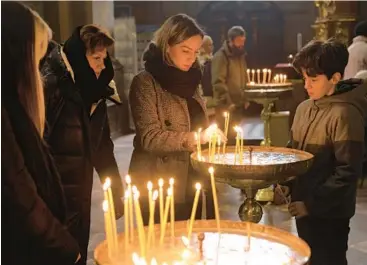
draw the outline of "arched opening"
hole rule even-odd
[[[247,56],[247,62],[250,68],[264,68],[273,66],[284,58],[283,45],[283,16],[282,12],[277,5],[272,2],[258,1],[253,1],[249,2],[245,1],[221,1],[219,2],[209,2],[197,16],[197,20],[204,28],[208,35],[212,36],[215,46],[215,50],[219,49],[226,37],[227,32],[230,27],[237,25],[243,26],[247,33],[247,40],[246,44]]]

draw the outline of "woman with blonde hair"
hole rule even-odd
[[[47,148],[42,139],[45,123],[45,110],[43,89],[38,68],[40,60],[45,54],[51,35],[51,30],[38,14],[22,4],[15,2],[2,2],[1,7],[2,22],[1,26],[2,66],[2,143],[1,147],[2,187],[2,263],[19,265],[32,264],[42,265],[51,264],[73,264],[79,259],[79,247],[77,243],[64,226],[66,212],[63,191],[60,184],[59,176]]]
[[[196,181],[200,181],[207,190],[211,187],[207,184],[208,177],[195,174],[190,165],[190,153],[196,149],[195,131],[201,128],[205,129],[200,140],[202,144],[207,143],[209,135],[208,120],[205,104],[199,92],[198,88],[202,76],[200,66],[197,59],[198,52],[202,44],[204,34],[193,18],[183,14],[178,14],[167,19],[155,34],[153,42],[149,45],[143,56],[145,63],[145,70],[135,76],[131,84],[130,97],[131,108],[136,128],[136,135],[134,139],[134,149],[131,160],[129,172],[140,190],[146,190],[147,181],[152,181],[156,186],[160,177],[164,178],[167,185],[169,178],[174,177],[175,185],[176,220],[187,220],[190,216],[195,188],[194,187]],[[146,192],[141,192],[144,216],[145,221],[147,221],[148,211],[146,196]],[[214,218],[212,202],[208,201],[207,218]],[[226,140],[222,132],[218,131],[222,138],[222,142]],[[199,217],[201,212],[199,207],[197,212]],[[212,196],[206,196],[209,200]]]

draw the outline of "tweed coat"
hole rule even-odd
[[[187,105],[186,100],[163,89],[150,73],[146,71],[143,71],[134,77],[129,94],[132,113],[136,128],[136,135],[134,139],[134,148],[130,164],[129,172],[135,185],[141,190],[142,200],[147,195],[146,188],[148,181],[152,181],[154,186],[157,187],[158,179],[162,177],[165,181],[165,187],[168,187],[168,181],[170,177],[174,177],[175,181],[175,202],[180,203],[186,203],[186,188],[188,184],[192,182],[192,178],[198,178],[193,176],[189,176],[190,158],[190,154],[196,146],[190,144],[195,138],[194,132],[190,132],[190,117]],[[208,125],[208,117],[204,101],[200,94],[199,89],[197,89],[193,97],[201,106],[205,114],[206,124],[201,125],[204,130]]]

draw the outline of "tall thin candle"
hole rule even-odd
[[[195,194],[193,206],[190,219],[188,234],[188,239],[190,240],[193,228],[194,220],[195,220],[196,212],[198,204],[201,189],[201,185],[200,183],[196,183],[195,188],[196,188],[196,192]]]
[[[163,209],[164,205],[163,207],[164,201],[163,203],[164,198],[163,191],[163,186],[164,182],[162,178],[160,178],[158,182],[159,188],[159,206],[160,220],[161,234],[163,231],[163,226],[162,228],[163,220]]]
[[[130,241],[133,242],[134,236],[134,224],[133,207],[133,197],[131,183],[131,177],[128,175],[127,174],[125,178],[125,182],[126,182],[129,195],[128,200],[129,215],[130,237]]]
[[[175,232],[174,234],[175,228],[175,206],[174,193],[175,195],[174,188],[174,178],[170,178],[169,182],[171,191],[172,192],[171,199],[170,216],[170,220],[171,236],[173,240],[175,234]]]
[[[130,238],[129,240],[130,233],[129,232],[129,213],[128,209],[129,193],[128,191],[125,191],[124,200],[124,231],[125,247],[125,251],[126,249],[127,251]]]
[[[102,205],[104,213],[105,229],[107,245],[109,259],[110,258],[112,257],[112,245],[113,245],[111,232],[111,223],[109,209],[109,205],[107,200],[104,200]]]
[[[209,171],[211,179],[211,182],[213,197],[215,209],[215,216],[217,224],[218,233],[220,233],[220,219],[219,208],[217,195],[215,182],[214,173],[214,168],[210,166]]]
[[[170,206],[170,202],[172,194],[172,192],[170,188],[168,188],[167,193],[166,201],[165,204],[164,215],[162,227],[162,232],[160,236],[160,244],[163,244],[163,242],[165,234],[166,228],[168,217]]]

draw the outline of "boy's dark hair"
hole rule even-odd
[[[326,41],[319,41],[315,40],[311,41],[301,49],[301,50],[295,57],[293,62],[293,66],[298,73],[302,74],[302,69],[306,71],[307,75],[314,77],[318,75],[326,75],[329,81],[333,75],[338,72],[343,76],[344,74],[344,70],[348,62],[349,54],[346,46],[342,43],[334,39],[330,39]]]
[[[244,27],[238,26],[233,26],[233,27],[229,29],[227,34],[228,38],[228,40],[232,40],[237,37],[242,36],[246,36],[246,33],[244,29],[242,28]]]
[[[354,30],[355,36],[363,36],[367,37],[367,20],[365,20],[360,22],[355,26]]]

